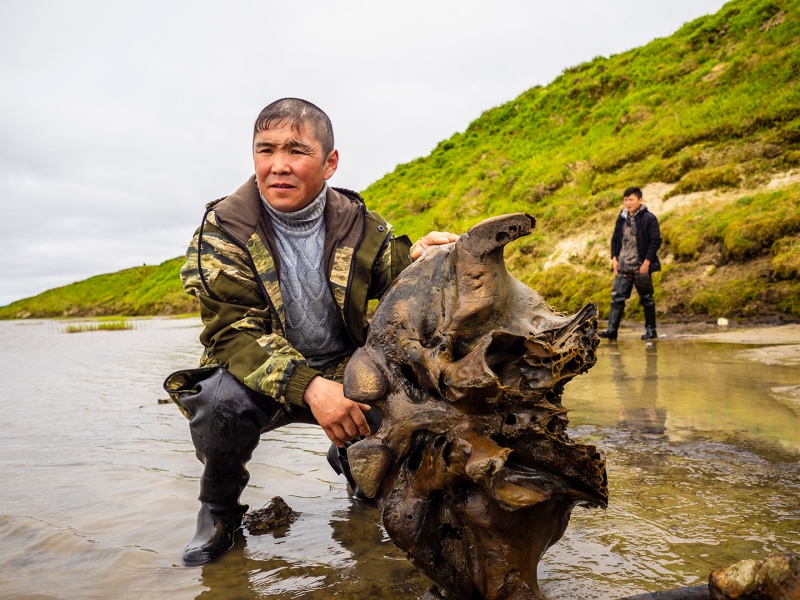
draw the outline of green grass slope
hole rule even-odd
[[[484,113],[465,130],[440,143],[430,155],[400,166],[363,192],[368,204],[413,238],[432,230],[464,231],[486,217],[512,212],[529,212],[538,220],[534,234],[511,245],[505,252],[510,271],[560,309],[573,310],[594,299],[606,313],[610,300],[609,240],[625,186],[642,186],[645,204],[659,217],[665,242],[661,252],[664,269],[656,278],[657,307],[662,319],[729,317],[800,319],[800,0],[733,0],[714,15],[691,21],[671,36],[610,58],[598,58],[567,70],[547,87],[534,87],[512,101]],[[180,258],[155,267],[143,267],[93,278],[0,308],[0,317],[178,313],[197,309],[181,290],[178,275]],[[633,299],[628,317],[637,316],[638,302]]]
[[[179,271],[183,261],[181,257],[168,260],[157,266],[141,266],[109,274],[100,275],[69,285],[52,289],[30,298],[17,301],[0,308],[0,318],[76,317],[122,315],[172,315],[199,311],[199,307],[193,298],[184,293],[180,284]]]
[[[402,231],[418,236],[431,229],[464,230],[487,216],[519,211],[530,212],[537,220],[536,233],[507,250],[507,261],[515,275],[541,292],[556,307],[573,310],[592,298],[606,311],[610,300],[609,239],[625,186],[638,185],[645,189],[645,202],[663,223],[665,267],[658,280],[659,312],[674,316],[708,315],[800,317],[800,192],[794,170],[800,163],[800,0],[733,0],[715,14],[688,23],[672,36],[610,58],[600,58],[567,70],[548,86],[532,88],[511,102],[485,112],[465,130],[440,143],[431,155],[402,165],[363,192],[369,203]]]

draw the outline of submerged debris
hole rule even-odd
[[[262,508],[246,513],[243,518],[242,525],[252,534],[258,534],[265,533],[275,528],[291,524],[300,514],[293,510],[279,495],[272,498],[269,504]]]

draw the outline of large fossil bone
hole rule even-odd
[[[466,232],[455,244],[431,249],[399,277],[376,310],[365,346],[353,355],[345,373],[345,395],[379,408],[385,417],[379,431],[347,449],[351,472],[364,493],[377,500],[387,532],[416,566],[444,588],[449,599],[538,599],[537,566],[542,554],[564,534],[574,505],[607,506],[607,491],[604,455],[592,446],[572,443],[566,432],[567,416],[560,400],[564,385],[576,375],[589,369],[596,361],[596,307],[591,303],[571,317],[551,309],[537,293],[507,273],[502,254],[507,243],[530,233],[535,221],[528,214],[512,214],[485,220]]]

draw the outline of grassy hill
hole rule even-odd
[[[199,311],[199,306],[193,298],[184,293],[180,284],[179,271],[183,261],[182,257],[168,260],[157,266],[141,266],[109,274],[100,275],[69,285],[49,290],[31,298],[20,300],[0,308],[0,318],[59,317],[72,317],[123,315],[172,315]]]
[[[733,0],[714,15],[689,22],[672,36],[610,58],[600,58],[566,70],[549,86],[532,88],[511,102],[485,112],[465,130],[440,143],[430,156],[402,165],[364,191],[367,200],[399,229],[419,236],[429,229],[463,230],[487,216],[520,210],[536,216],[537,232],[507,252],[507,262],[515,275],[541,292],[553,305],[574,310],[591,297],[607,312],[611,285],[608,245],[614,219],[621,208],[621,193],[629,184],[644,187],[645,203],[661,220],[665,244],[661,252],[665,266],[657,286],[658,310],[674,317],[701,315],[721,316],[800,315],[800,178],[795,170],[800,164],[800,1]]]
[[[800,319],[800,0],[733,0],[714,15],[691,21],[670,37],[610,58],[601,57],[567,70],[549,85],[530,89],[512,101],[483,113],[464,131],[441,142],[430,155],[400,166],[363,192],[368,204],[413,238],[435,228],[461,232],[488,216],[520,211],[532,213],[538,224],[534,234],[511,245],[506,253],[509,270],[559,308],[574,310],[591,298],[607,313],[610,297],[609,240],[624,188],[634,184],[644,188],[644,202],[660,219],[665,243],[660,254],[664,268],[656,278],[657,306],[662,319],[748,317]],[[177,258],[157,267],[143,267],[94,278],[0,308],[0,317],[93,313],[98,314],[183,312],[192,306],[179,290]],[[635,300],[629,318],[639,310]]]

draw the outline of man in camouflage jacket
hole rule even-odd
[[[369,406],[346,399],[341,383],[347,359],[366,340],[368,300],[380,298],[398,274],[429,246],[456,241],[454,234],[431,232],[412,246],[406,236],[394,237],[392,229],[377,213],[367,210],[359,194],[326,185],[338,166],[338,151],[333,148],[333,135],[328,116],[310,102],[288,98],[269,104],[256,119],[253,150],[256,174],[229,197],[210,203],[188,250],[181,274],[185,290],[199,298],[204,329],[200,338],[205,348],[200,368],[173,373],[164,386],[189,421],[197,456],[204,464],[196,533],[182,556],[186,565],[203,565],[230,549],[246,508],[238,499],[250,477],[245,467],[262,433],[291,422],[318,423],[337,447],[360,435],[368,435],[381,419]],[[304,258],[305,232],[294,232],[300,251],[287,253],[283,227],[299,214],[305,219],[307,213],[313,216],[299,223],[316,223],[318,263],[312,259],[312,273],[325,280],[321,295],[305,288],[306,283],[287,264]],[[307,306],[322,310],[322,324],[311,328],[312,337],[322,327],[334,335],[332,354],[308,358],[286,338],[300,339],[287,318],[287,308],[302,316]],[[294,288],[286,299],[281,288],[293,282]],[[318,349],[306,346],[309,356]],[[284,275],[280,247],[284,249]]]

